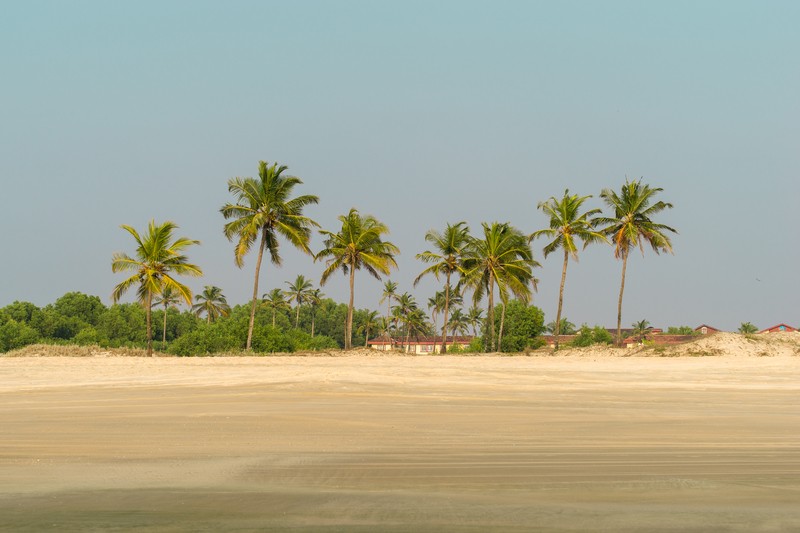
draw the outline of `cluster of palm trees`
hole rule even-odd
[[[605,188],[599,195],[614,214],[603,218],[599,209],[581,210],[588,197],[565,193],[562,198],[551,198],[538,206],[549,219],[549,227],[528,235],[506,222],[483,223],[478,236],[472,236],[465,222],[447,224],[443,232],[432,230],[424,235],[431,248],[415,256],[428,266],[414,279],[414,285],[429,274],[444,282],[443,290],[429,302],[430,309],[442,314],[441,351],[446,351],[447,331],[464,332],[470,324],[477,333],[478,303],[487,298],[488,349],[495,350],[501,345],[506,303],[512,297],[528,303],[537,283],[532,269],[541,265],[534,259],[530,241],[542,237],[550,239],[543,250],[545,256],[562,249],[564,255],[555,334],[559,337],[565,280],[569,259],[578,260],[578,246],[601,242],[613,244],[615,256],[622,260],[622,280],[619,293],[617,332],[620,338],[622,299],[629,251],[648,243],[656,253],[673,250],[667,233],[675,229],[652,221],[652,217],[672,205],[652,199],[660,190],[637,181],[626,180],[619,193]],[[355,271],[362,270],[379,280],[397,266],[398,247],[385,239],[389,228],[372,216],[363,216],[356,208],[337,218],[342,227],[335,231],[319,230],[324,239],[323,248],[314,255],[309,246],[312,230],[321,226],[303,213],[305,207],[320,202],[314,195],[293,196],[294,188],[303,183],[299,178],[285,174],[286,166],[260,161],[257,178],[231,178],[227,186],[234,199],[219,210],[226,221],[222,231],[234,244],[234,263],[241,268],[245,257],[255,246],[257,250],[246,350],[251,348],[258,294],[259,278],[265,251],[273,265],[281,266],[280,246],[282,239],[325,264],[319,284],[324,285],[337,270],[348,277],[350,293],[344,336],[344,349],[352,348]],[[201,276],[202,271],[182,254],[186,248],[199,242],[182,237],[172,242],[175,223],[151,224],[143,237],[129,226],[122,226],[138,242],[135,259],[119,252],[112,257],[112,271],[134,271],[133,275],[115,287],[112,297],[115,303],[126,290],[138,284],[138,297],[147,310],[148,352],[152,352],[150,310],[155,301],[167,306],[165,293],[173,292],[191,306],[191,291],[175,279],[175,275]],[[390,281],[384,287],[382,302],[388,301],[387,314],[381,324],[377,312],[363,325],[367,338],[371,328],[387,331],[390,325],[403,330],[406,337],[426,333],[428,326],[424,312],[409,294],[396,295],[397,286]],[[318,302],[322,294],[300,275],[285,293],[277,289],[262,296],[265,303],[275,311],[288,305],[287,296],[295,305],[295,327],[298,323],[300,305]],[[218,288],[209,286],[194,308],[212,320],[229,309]],[[472,291],[473,309],[467,315],[451,306],[460,305],[467,290]],[[500,300],[502,312],[498,334],[494,317],[496,297]]]

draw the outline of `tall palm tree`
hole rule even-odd
[[[471,238],[464,252],[462,282],[474,290],[473,301],[476,305],[481,300],[484,294],[488,295],[487,317],[490,327],[490,342],[488,348],[493,351],[497,349],[494,313],[494,289],[496,284],[503,303],[507,300],[509,293],[524,301],[530,298],[531,290],[528,285],[533,279],[532,268],[539,265],[534,259],[527,239],[520,231],[509,224],[495,222],[491,224],[483,223],[483,238]]]
[[[294,283],[286,282],[289,286],[289,290],[285,292],[290,301],[296,301],[296,315],[295,328],[298,328],[299,324],[299,318],[300,306],[307,301],[308,296],[312,290],[313,285],[311,281],[306,279],[303,275],[298,275]]]
[[[648,243],[657,255],[662,251],[672,253],[672,244],[665,232],[677,233],[676,230],[666,225],[653,222],[652,217],[669,208],[673,208],[672,204],[661,201],[653,202],[655,195],[662,191],[662,188],[652,188],[647,184],[642,184],[641,179],[634,181],[626,180],[619,193],[609,189],[603,189],[600,196],[614,212],[613,217],[603,217],[598,220],[599,224],[607,225],[603,231],[611,239],[616,259],[622,259],[622,268],[621,283],[618,302],[617,333],[617,345],[622,343],[621,332],[622,306],[628,257],[631,249],[638,246],[644,255],[644,244]]]
[[[275,288],[262,296],[263,302],[266,307],[272,310],[272,327],[274,328],[276,324],[276,312],[279,310],[290,310],[290,304],[286,300],[285,294],[282,290]]]
[[[387,320],[391,314],[392,301],[397,295],[397,291],[398,287],[397,283],[393,282],[393,281],[389,279],[384,282],[382,296],[379,302],[380,304],[387,300],[387,316]]]
[[[195,303],[192,307],[192,311],[198,316],[205,313],[207,318],[207,323],[210,323],[220,316],[224,317],[230,315],[230,308],[224,295],[221,288],[214,286],[206,285],[202,293],[195,296]]]
[[[452,225],[448,223],[443,233],[433,230],[429,230],[424,237],[433,247],[433,251],[427,251],[417,254],[416,258],[430,265],[419,274],[413,283],[415,287],[426,274],[433,274],[438,281],[441,274],[445,276],[443,321],[441,354],[446,352],[446,333],[450,303],[451,275],[461,272],[461,263],[464,250],[469,241],[469,229],[463,221]]]
[[[167,315],[168,309],[172,308],[176,308],[181,301],[180,295],[171,287],[165,287],[162,291],[161,295],[154,300],[153,304],[163,306],[164,310],[163,326],[162,331],[162,352],[165,348],[166,344],[166,337]]]
[[[170,221],[158,224],[151,220],[146,233],[141,236],[132,226],[124,225],[120,226],[133,237],[137,245],[134,258],[124,253],[114,253],[112,257],[112,272],[134,272],[131,276],[117,285],[112,294],[112,300],[115,304],[127,290],[136,285],[138,299],[145,307],[146,319],[147,354],[152,357],[152,311],[153,297],[162,294],[165,289],[170,288],[179,294],[187,305],[191,305],[192,297],[190,289],[175,279],[174,275],[202,276],[202,270],[197,266],[188,262],[188,258],[182,253],[186,248],[199,242],[182,236],[173,242],[172,232],[178,227],[175,223]]]
[[[310,306],[312,322],[311,327],[311,336],[314,337],[315,331],[315,321],[317,308],[318,308],[322,301],[322,299],[325,295],[322,293],[321,289],[317,288],[312,290],[307,294],[306,298],[306,302]]]
[[[473,330],[473,336],[477,336],[478,327],[482,326],[483,322],[483,310],[476,305],[472,305],[467,313],[467,318],[469,323]]]
[[[233,178],[228,181],[228,191],[236,197],[236,203],[227,203],[220,210],[226,220],[231,220],[224,227],[224,234],[231,241],[236,240],[234,255],[236,265],[241,269],[245,257],[255,242],[260,241],[255,271],[253,294],[246,346],[248,351],[251,347],[258,291],[259,274],[264,250],[268,250],[272,263],[279,267],[282,261],[279,251],[279,236],[284,238],[301,251],[311,254],[309,247],[312,227],[319,227],[316,222],[302,214],[305,207],[319,202],[318,196],[306,195],[291,198],[294,187],[303,183],[299,178],[282,174],[288,167],[259,161],[258,178]]]
[[[336,270],[341,269],[344,274],[349,276],[350,295],[345,332],[345,349],[352,348],[352,325],[354,302],[354,287],[355,271],[363,268],[376,279],[380,279],[381,274],[389,275],[391,267],[397,267],[394,257],[400,251],[395,245],[381,238],[389,232],[388,227],[371,216],[362,216],[354,207],[348,214],[337,217],[342,224],[340,232],[320,231],[325,238],[324,247],[316,256],[315,260],[328,258],[321,279],[322,286]]]
[[[568,188],[561,199],[551,197],[548,201],[539,203],[538,207],[549,217],[549,228],[537,231],[530,236],[531,240],[540,237],[545,237],[552,240],[543,248],[544,258],[561,248],[564,254],[556,320],[556,325],[554,345],[556,351],[559,347],[559,341],[564,289],[569,258],[578,262],[578,252],[577,241],[582,241],[584,250],[588,244],[598,242],[608,242],[607,238],[599,231],[595,229],[598,224],[598,216],[601,212],[600,208],[581,212],[582,205],[591,195],[586,196],[570,195]]]

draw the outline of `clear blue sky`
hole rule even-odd
[[[240,270],[233,264],[233,248],[222,235],[219,207],[228,200],[227,178],[254,175],[258,160],[279,161],[306,182],[297,193],[317,194],[322,201],[306,213],[334,231],[337,216],[354,207],[385,221],[402,253],[394,280],[424,303],[437,287],[434,279],[412,290],[411,282],[423,267],[413,256],[425,249],[424,231],[464,219],[477,231],[482,221],[508,221],[529,233],[547,224],[536,204],[565,190],[597,196],[603,187],[619,188],[628,175],[664,189],[660,197],[676,206],[659,220],[677,228],[674,256],[635,255],[629,264],[623,325],[645,318],[656,326],[709,324],[729,330],[748,320],[763,328],[781,321],[800,326],[797,289],[800,147],[800,2],[587,2],[265,2],[170,2],[34,1],[6,3],[0,23],[0,177],[2,181],[0,306],[22,299],[43,305],[72,290],[100,295],[106,302],[119,277],[110,272],[111,253],[134,249],[120,223],[143,228],[151,218],[175,220],[185,235],[204,242],[189,255],[207,274],[189,284],[197,291],[206,283],[221,286],[232,303],[243,303],[251,292],[254,257]],[[588,249],[568,274],[564,314],[575,323],[614,325],[620,266],[607,246]],[[318,282],[322,266],[284,246],[285,266],[263,271],[261,293],[303,273]],[[543,259],[538,245],[540,289],[535,302],[554,318],[560,272],[559,258]],[[356,281],[358,307],[377,308],[381,284],[362,273]],[[348,286],[340,276],[322,288],[327,295],[345,302]]]

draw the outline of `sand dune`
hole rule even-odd
[[[88,357],[0,357],[0,530],[292,531],[800,531],[800,361],[793,338],[773,338],[749,352],[740,336],[722,337],[686,352],[715,354],[711,357],[656,357],[654,353],[580,350],[554,356],[409,357],[360,353],[341,357],[138,358],[95,355]],[[722,342],[743,342],[743,348],[719,347]]]

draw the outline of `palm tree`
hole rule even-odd
[[[363,333],[365,336],[365,342],[364,347],[368,347],[369,334],[372,329],[377,327],[380,319],[378,311],[369,311],[366,315],[362,324],[358,329],[358,333]]]
[[[454,338],[458,334],[464,335],[468,332],[470,324],[468,316],[464,314],[460,308],[453,309],[448,325]]]
[[[245,257],[255,243],[259,240],[259,249],[256,263],[253,293],[246,345],[248,351],[251,347],[258,291],[259,274],[264,250],[268,250],[272,263],[279,267],[282,261],[279,251],[278,237],[282,236],[301,251],[311,254],[309,247],[312,227],[319,227],[316,222],[302,214],[304,208],[310,204],[318,204],[318,196],[306,195],[291,198],[293,187],[303,183],[299,178],[282,174],[288,168],[275,163],[269,166],[263,161],[259,161],[258,178],[233,178],[228,181],[228,191],[236,197],[236,203],[229,203],[223,206],[220,211],[226,220],[232,220],[224,225],[224,234],[230,241],[237,240],[234,255],[236,265],[241,268]]]
[[[646,339],[647,334],[651,328],[649,321],[646,320],[642,320],[632,324],[633,330],[633,335],[637,337],[641,340]]]
[[[484,294],[488,294],[487,319],[490,325],[490,343],[487,348],[493,351],[497,349],[494,315],[494,288],[496,284],[502,301],[507,301],[509,292],[524,301],[529,301],[531,290],[528,285],[533,279],[532,268],[539,265],[534,259],[527,239],[520,231],[506,223],[495,223],[490,224],[483,223],[483,238],[471,238],[464,252],[462,282],[474,290],[473,301],[476,305],[481,300]]]
[[[286,297],[284,292],[277,288],[276,288],[262,296],[263,302],[266,307],[272,310],[272,327],[274,328],[276,324],[276,312],[279,310],[290,310],[290,303],[286,301]]]
[[[116,286],[112,294],[112,300],[115,304],[129,288],[138,285],[137,294],[139,301],[143,303],[146,313],[147,354],[152,357],[152,307],[154,295],[161,295],[165,289],[170,288],[179,294],[187,305],[191,305],[192,297],[190,289],[176,280],[173,275],[202,276],[202,270],[197,266],[188,262],[188,258],[183,253],[184,249],[200,242],[181,237],[172,242],[172,233],[178,227],[174,222],[167,221],[159,225],[151,220],[146,234],[140,235],[133,227],[126,225],[120,226],[133,237],[137,244],[134,259],[124,253],[114,253],[112,257],[112,273],[133,271],[134,274]]]
[[[169,308],[176,308],[181,300],[180,295],[176,293],[172,287],[165,287],[162,291],[161,295],[154,300],[153,305],[162,305],[164,308],[164,313],[162,335],[162,352],[165,348],[166,344],[167,313]]]
[[[672,204],[661,201],[653,203],[653,197],[664,189],[652,188],[646,184],[641,184],[641,178],[633,182],[626,180],[619,194],[609,189],[604,189],[600,196],[614,212],[614,217],[600,218],[596,223],[609,225],[602,231],[611,238],[615,251],[615,257],[622,260],[622,273],[618,304],[617,331],[617,344],[621,344],[621,332],[622,306],[627,263],[630,250],[637,245],[644,255],[644,244],[648,243],[657,255],[662,251],[672,253],[671,241],[665,232],[678,233],[674,228],[651,221],[653,216],[668,208],[673,208]]]
[[[431,311],[432,318],[434,329],[436,329],[437,323],[437,319],[439,312],[443,311],[445,307],[445,302],[446,298],[445,291],[438,291],[434,293],[434,296],[429,298],[427,302],[427,306]]]
[[[434,251],[426,251],[416,256],[416,258],[430,265],[418,275],[414,282],[414,287],[418,284],[422,277],[430,273],[438,280],[440,275],[445,275],[444,302],[444,315],[442,331],[442,340],[441,353],[446,353],[446,333],[450,303],[451,277],[454,273],[460,273],[462,257],[469,240],[469,229],[463,221],[452,225],[448,223],[443,233],[430,229],[425,236],[425,240],[433,245]]]
[[[427,336],[431,331],[425,312],[421,309],[415,308],[405,315],[405,319],[407,330],[407,345],[410,345],[410,339],[412,335],[417,339],[421,336]]]
[[[394,257],[400,250],[390,242],[382,240],[382,236],[389,233],[388,227],[371,216],[362,217],[354,207],[349,213],[338,217],[342,225],[338,233],[320,231],[326,237],[323,248],[314,259],[328,258],[321,279],[322,286],[336,270],[341,269],[344,274],[349,276],[350,295],[345,332],[345,349],[350,349],[352,344],[352,325],[354,302],[354,287],[355,271],[363,268],[376,279],[380,279],[380,274],[388,275],[392,267],[397,267]]]
[[[322,301],[322,299],[325,295],[322,293],[321,289],[317,288],[309,292],[306,297],[306,303],[308,303],[310,307],[311,311],[312,324],[311,325],[311,335],[313,339],[315,332],[315,323],[316,311]]]
[[[569,195],[569,190],[565,190],[563,198],[559,199],[552,197],[546,202],[542,202],[537,205],[549,218],[549,228],[537,231],[530,236],[531,240],[540,237],[546,237],[552,240],[543,249],[544,257],[559,249],[563,249],[564,253],[561,280],[554,335],[554,349],[558,351],[564,288],[569,257],[578,262],[578,250],[576,240],[581,240],[584,250],[588,244],[596,242],[608,242],[605,236],[594,228],[599,224],[596,216],[601,213],[601,209],[594,209],[581,213],[582,204],[592,196]]]
[[[285,292],[290,301],[294,300],[296,303],[296,315],[295,328],[298,328],[299,322],[299,316],[300,306],[307,301],[308,296],[312,289],[313,285],[311,281],[306,279],[303,275],[298,275],[294,283],[286,282],[289,286],[289,290]]]
[[[561,334],[567,335],[571,335],[575,334],[576,330],[575,324],[571,323],[566,317],[562,317],[558,325],[554,320],[546,325],[546,330],[552,334],[556,336],[556,331],[560,331]]]
[[[397,322],[402,322],[405,327],[405,334],[404,351],[407,351],[408,343],[410,339],[410,315],[414,312],[418,310],[418,305],[415,299],[410,293],[406,292],[396,298],[397,303],[393,308],[396,323]]]
[[[397,295],[398,284],[389,279],[384,282],[382,296],[379,302],[380,304],[387,300],[387,319],[391,314],[392,301]]]
[[[205,313],[207,318],[207,323],[210,323],[220,316],[224,317],[230,315],[230,308],[224,295],[221,288],[214,286],[206,285],[202,293],[195,296],[195,303],[192,307],[192,311],[198,316]]]
[[[477,336],[477,331],[478,327],[482,326],[483,320],[482,313],[483,315],[483,310],[476,305],[474,305],[467,311],[467,319],[470,325],[473,329],[473,336]]]

